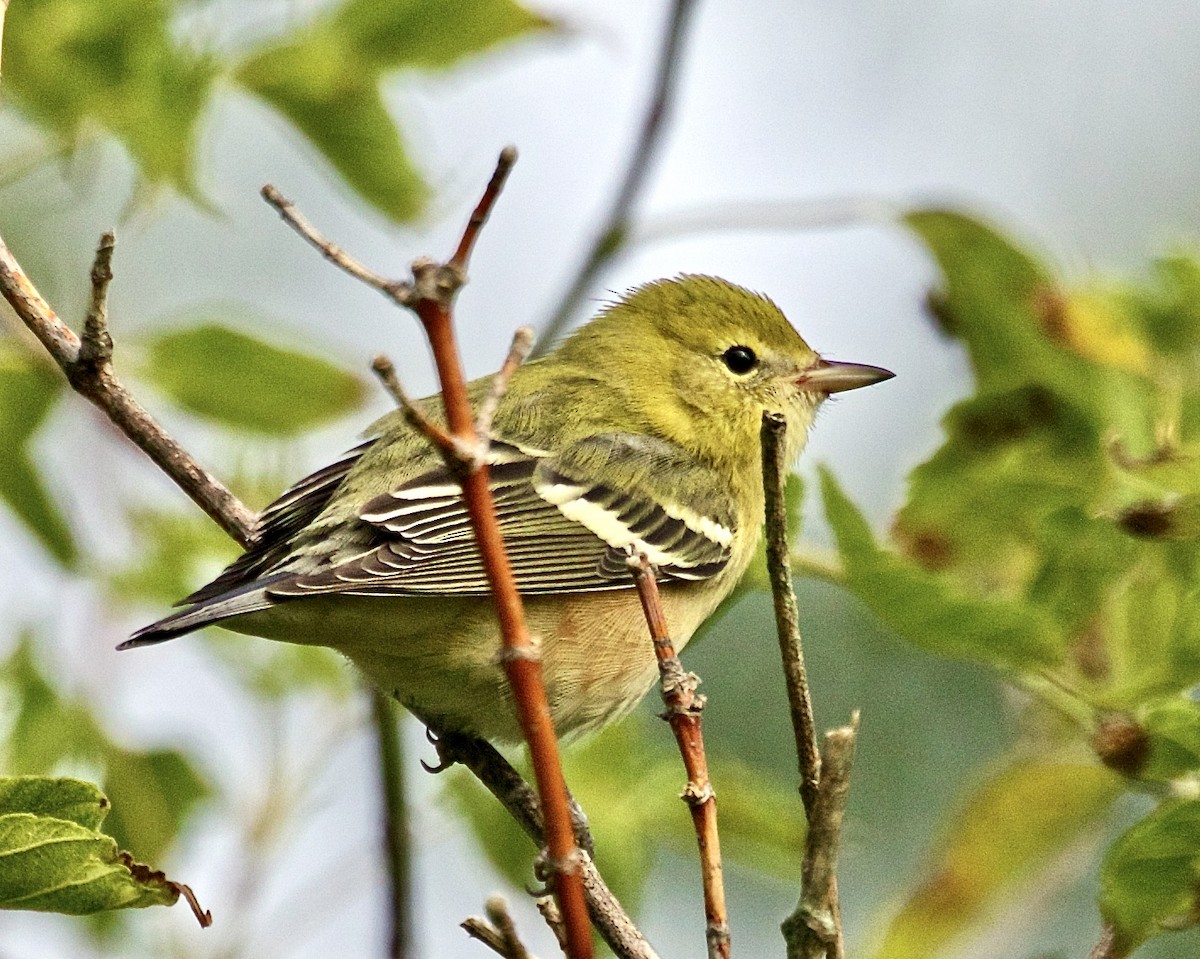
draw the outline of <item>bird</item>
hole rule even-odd
[[[736,585],[755,554],[763,524],[760,424],[766,410],[785,416],[788,463],[798,458],[817,410],[830,395],[880,382],[894,375],[881,367],[822,359],[769,298],[716,277],[686,274],[632,288],[546,354],[517,368],[491,422],[486,460],[502,533],[540,657],[552,721],[560,737],[590,732],[628,713],[652,687],[658,675],[655,655],[628,561],[642,554],[654,569],[671,638],[679,651]],[[344,456],[293,485],[261,513],[251,545],[219,576],[178,603],[184,608],[138,631],[119,648],[149,646],[214,624],[239,633],[336,649],[429,727],[504,743],[521,740],[515,709],[498,654],[501,638],[459,483],[439,452],[397,409],[377,420]],[[417,403],[431,420],[444,422],[436,394]],[[488,393],[491,376],[468,384],[475,404]]]

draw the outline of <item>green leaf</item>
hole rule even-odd
[[[236,69],[236,81],[285,115],[317,148],[356,192],[388,217],[405,223],[422,213],[428,189],[409,160],[405,146],[380,94],[382,76],[399,68],[435,69],[448,67],[501,42],[550,25],[546,19],[509,0],[468,0],[450,5],[431,0],[412,0],[383,4],[368,0],[348,0],[300,33],[248,58]]]
[[[1062,855],[1076,840],[1095,827],[1121,792],[1121,778],[1099,766],[1019,761],[987,779],[952,816],[924,879],[901,907],[870,954],[878,959],[926,959],[943,953],[999,902],[1031,881],[1030,877]]]
[[[1053,622],[1042,611],[1018,601],[977,597],[956,589],[942,577],[921,568],[899,556],[880,549],[864,519],[842,491],[828,470],[821,470],[821,483],[826,513],[837,540],[845,572],[845,585],[891,628],[912,643],[937,654],[979,660],[1000,666],[1026,669],[1054,664],[1060,659],[1062,640]]]
[[[70,529],[53,501],[29,452],[29,444],[66,386],[62,376],[42,365],[33,362],[0,344],[0,450],[0,497],[23,523],[63,565],[73,566],[77,560],[77,551]]]
[[[179,887],[119,852],[115,840],[97,831],[108,809],[108,801],[95,787],[77,780],[33,778],[0,779],[0,908],[33,910],[85,915],[107,910],[175,904],[179,896]]]
[[[1170,927],[1194,925],[1200,912],[1200,800],[1187,800],[1163,805],[1128,830],[1113,844],[1105,858],[1101,872],[1100,906],[1105,919],[1114,926],[1120,942],[1130,949],[1146,939]]]
[[[1149,750],[1147,759],[1138,772],[1141,778],[1156,780],[1171,780],[1200,772],[1200,703],[1185,696],[1173,696],[1146,704],[1138,713],[1138,724],[1149,737]]]
[[[0,816],[15,813],[30,813],[73,822],[87,829],[98,830],[109,809],[109,802],[95,785],[76,779],[33,776],[0,777]]]
[[[27,114],[69,141],[77,139],[89,125],[98,125],[118,137],[149,182],[170,182],[185,193],[195,194],[193,166],[200,118],[211,97],[215,66],[208,58],[191,52],[173,39],[174,4],[163,0],[22,0],[12,5],[5,34],[4,67],[5,89]]]
[[[293,436],[353,411],[361,406],[366,394],[363,381],[324,360],[308,354],[278,347],[215,322],[158,334],[148,343],[147,358],[138,373],[163,391],[184,409],[229,426],[276,436]]]

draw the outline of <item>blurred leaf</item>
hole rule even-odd
[[[366,395],[362,380],[315,356],[273,346],[249,335],[212,323],[158,334],[148,344],[148,358],[138,373],[163,391],[184,409],[233,427],[274,435],[293,436],[359,408]]]
[[[76,547],[70,529],[48,493],[35,463],[29,456],[29,444],[66,386],[62,376],[7,349],[0,343],[0,451],[0,497],[61,564],[72,567],[77,559]]]
[[[1200,539],[1200,493],[1191,493],[1164,501],[1152,501],[1138,503],[1125,508],[1117,518],[1117,522],[1121,529],[1132,535],[1145,538],[1193,541]]]
[[[162,858],[181,831],[188,816],[211,792],[209,785],[189,759],[180,752],[162,749],[135,753],[112,746],[106,756],[104,787],[112,802],[109,830],[121,847],[132,851],[139,859],[155,861]]]
[[[466,0],[449,6],[436,0],[405,0],[384,5],[370,0],[347,0],[301,33],[248,58],[236,71],[237,82],[275,107],[302,131],[356,192],[390,218],[402,222],[414,219],[423,210],[427,189],[412,163],[380,93],[382,75],[400,68],[442,69],[506,40],[549,25],[546,19],[509,0]]]
[[[1168,927],[1195,925],[1200,911],[1200,801],[1188,800],[1163,805],[1125,832],[1110,848],[1101,870],[1100,906],[1105,919],[1114,926],[1122,943],[1131,947]]]
[[[121,807],[111,819],[112,832],[126,849],[134,849],[147,858],[159,858],[179,833],[187,814],[210,793],[207,782],[190,759],[176,750],[129,750],[111,741],[84,703],[63,698],[44,677],[34,661],[31,640],[23,640],[0,671],[6,686],[7,700],[14,710],[6,766],[20,773],[45,774],[66,760],[79,760],[104,769],[104,787]]]
[[[137,558],[129,567],[106,570],[111,593],[127,601],[168,604],[174,603],[194,590],[201,575],[229,562],[237,555],[237,545],[206,515],[194,510],[184,513],[178,511],[140,509],[131,513],[130,519],[139,547]]]
[[[328,648],[276,642],[255,642],[219,629],[210,633],[210,647],[229,668],[229,676],[265,699],[276,700],[284,698],[302,689],[313,688],[344,698],[354,690],[358,682],[355,673],[341,655]]]
[[[77,139],[90,123],[105,128],[121,141],[148,181],[169,182],[187,194],[194,194],[194,160],[199,120],[211,97],[215,64],[177,44],[172,35],[173,4],[163,0],[24,0],[12,5],[5,34],[4,69],[5,89],[30,116],[69,141]]]
[[[1147,758],[1138,774],[1144,779],[1171,780],[1200,771],[1200,703],[1182,696],[1174,696],[1147,704],[1138,713],[1138,723],[1149,738],[1149,750]]]
[[[944,579],[878,547],[867,524],[827,470],[821,470],[821,485],[827,517],[836,537],[845,572],[845,584],[886,624],[912,643],[937,654],[981,660],[999,666],[1029,669],[1054,664],[1060,657],[1061,640],[1052,621],[1042,611],[1016,601],[985,599],[957,591]]]
[[[926,878],[907,900],[870,954],[880,959],[926,959],[942,953],[993,907],[1097,825],[1121,791],[1121,778],[1097,765],[1078,765],[1037,762],[1017,762],[987,779],[951,817]]]
[[[118,851],[113,839],[97,831],[109,808],[108,800],[96,787],[78,780],[26,777],[18,780],[0,779],[0,908],[48,911],[82,916],[104,910],[174,904],[180,895],[177,887],[163,876],[137,864]]]

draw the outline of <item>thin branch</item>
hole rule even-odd
[[[466,767],[503,806],[534,843],[540,846],[544,843],[543,820],[537,796],[520,775],[492,745],[481,739],[453,733],[438,733],[436,741],[443,768],[457,762]],[[588,908],[594,927],[619,959],[660,959],[607,886],[586,850],[590,842],[581,839],[582,852],[580,865]]]
[[[485,904],[486,919],[479,917],[470,917],[460,924],[468,935],[482,942],[503,959],[535,959],[521,941],[508,909],[506,901],[500,896],[492,896]]]
[[[797,909],[781,924],[789,959],[844,959],[844,939],[836,874],[836,869],[860,714],[854,711],[850,725],[826,732],[823,754],[823,769],[813,809],[809,818],[802,869],[802,893]]]
[[[476,418],[475,429],[482,442],[486,443],[489,439],[493,421],[500,403],[507,389],[512,376],[529,355],[535,342],[535,335],[532,328],[525,326],[517,329],[514,335],[510,350],[500,370],[494,375],[488,392],[481,403]]]
[[[595,278],[625,242],[632,208],[649,172],[671,104],[680,59],[680,52],[689,17],[695,6],[695,0],[674,0],[664,35],[651,97],[643,118],[638,138],[630,155],[620,186],[595,239],[569,289],[565,292],[540,335],[541,350],[548,348],[565,329],[579,303],[588,292]]]
[[[319,232],[296,208],[294,204],[272,185],[268,184],[261,187],[261,195],[279,214],[284,221],[315,248],[329,261],[350,275],[380,292],[398,305],[409,307],[413,299],[412,285],[405,281],[392,281],[369,269]]]
[[[512,568],[504,546],[485,462],[476,461],[461,476],[464,503],[469,513],[504,642],[500,657],[517,709],[519,723],[531,757],[541,805],[545,812],[547,849],[553,887],[567,925],[570,959],[590,959],[593,953],[581,872],[583,857],[575,842],[566,790],[542,674],[539,649],[531,639]],[[422,257],[412,263],[412,281],[390,281],[372,272],[324,237],[274,188],[264,188],[263,194],[284,219],[329,260],[416,314],[426,333],[438,373],[449,433],[460,447],[474,450],[479,439],[454,331],[452,303],[466,279],[467,261],[481,224],[485,222],[515,156],[508,149],[501,154],[494,175],[475,210],[451,261],[441,264]]]
[[[565,950],[567,946],[566,932],[561,914],[553,897],[548,895],[537,898],[535,904],[543,919],[554,935],[560,949]]]
[[[821,774],[821,762],[800,635],[798,607],[792,583],[785,493],[786,474],[785,445],[786,421],[782,415],[764,412],[761,432],[765,502],[768,569],[772,590],[777,628],[801,778],[801,793],[807,815],[811,817]]]
[[[448,265],[464,272],[477,239],[491,212],[517,160],[517,150],[515,146],[509,145],[501,150],[494,172],[463,233],[458,246]]]
[[[405,959],[412,954],[412,932],[413,928],[411,852],[405,791],[403,751],[392,701],[379,690],[373,687],[370,691],[373,721],[377,739],[383,808],[383,857],[389,881],[390,927],[388,958]]]
[[[745,231],[788,231],[842,228],[866,225],[894,225],[904,210],[901,205],[883,198],[866,196],[847,196],[797,200],[747,201],[712,204],[658,215],[640,220],[629,231],[627,243],[645,245],[703,233]]]
[[[1115,929],[1111,924],[1106,922],[1103,927],[1100,938],[1089,954],[1088,959],[1126,959],[1130,954],[1130,950],[1125,944],[1121,942]]]
[[[55,313],[31,281],[5,243],[0,238],[0,291],[28,329],[33,333],[66,376],[74,390],[98,408],[231,537],[244,547],[251,543],[256,517],[233,493],[199,465],[183,447],[169,435],[133,397],[115,375],[111,362],[112,342],[107,328],[106,291],[111,276],[112,234],[107,233],[101,238],[92,275],[92,295],[83,342]]]
[[[372,368],[389,394],[403,413],[406,420],[413,429],[420,433],[445,456],[457,462],[469,462],[469,456],[464,454],[453,437],[426,416],[420,408],[409,396],[398,379],[394,365],[386,355],[378,354],[372,362]]]
[[[826,733],[823,753],[818,749],[800,633],[798,610],[792,580],[784,489],[787,466],[784,455],[786,422],[782,416],[764,412],[761,432],[767,543],[767,561],[801,780],[800,789],[808,824],[802,868],[801,896],[795,912],[781,924],[788,959],[844,959],[844,940],[836,875],[836,867],[858,726],[858,713],[854,713],[850,725]]]
[[[706,920],[706,939],[709,959],[730,959],[730,935],[717,821],[716,797],[710,781],[703,741],[701,719],[705,697],[697,693],[699,677],[684,671],[670,637],[653,568],[643,553],[629,558],[629,564],[649,628],[659,668],[661,693],[666,709],[664,715],[674,734],[689,778],[681,798],[687,803],[691,813],[699,850]]]

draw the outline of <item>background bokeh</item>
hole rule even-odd
[[[1200,7],[1176,0],[1141,8],[1104,0],[909,3],[701,2],[683,48],[677,97],[634,222],[635,241],[602,274],[585,309],[642,280],[684,272],[712,273],[769,293],[821,353],[891,367],[895,381],[829,404],[816,425],[801,473],[825,462],[880,529],[901,500],[904,474],[938,444],[940,414],[969,388],[964,357],[927,322],[922,302],[937,273],[910,235],[863,211],[937,198],[985,211],[1047,253],[1067,276],[1142,272],[1149,256],[1194,237],[1200,215],[1194,158],[1200,153]],[[111,310],[120,370],[142,360],[121,342],[199,316],[217,316],[361,372],[376,351],[388,351],[412,393],[429,392],[434,378],[411,320],[321,262],[257,197],[260,185],[273,181],[330,235],[379,270],[398,272],[413,255],[448,252],[502,144],[517,143],[522,157],[479,247],[459,309],[468,369],[480,375],[497,365],[517,324],[542,324],[577,268],[636,134],[655,63],[666,7],[621,1],[535,4],[559,29],[510,43],[444,71],[401,71],[386,78],[386,103],[434,193],[419,224],[399,228],[361,202],[279,115],[230,84],[205,112],[199,149],[200,205],[167,191],[148,197],[128,156],[107,136],[87,136],[70,157],[21,166],[43,146],[41,130],[10,105],[0,111],[0,232],[63,317],[81,317],[95,236],[116,223],[119,241]],[[43,669],[100,715],[113,738],[135,747],[185,748],[219,797],[201,808],[167,862],[219,919],[201,934],[181,909],[141,913],[120,928],[132,955],[379,956],[383,938],[374,754],[361,695],[312,687],[264,702],[229,678],[239,661],[228,640],[191,638],[149,651],[116,655],[113,645],[162,610],[112,605],[95,568],[132,563],[140,546],[123,510],[132,498],[184,510],[180,495],[80,401],[58,407],[35,448],[88,556],[82,572],[62,573],[20,523],[0,511],[0,657],[33,627]],[[839,589],[806,580],[800,592],[819,723],[833,724],[862,707],[864,722],[841,880],[849,931],[864,942],[911,881],[948,808],[1011,740],[1013,697],[984,669],[932,659],[894,639]],[[793,762],[767,602],[753,596],[731,611],[685,659],[706,681],[706,737],[715,756],[741,760],[787,788]],[[421,955],[480,955],[456,924],[502,882],[415,758],[430,755],[418,727],[407,725]],[[957,956],[1083,956],[1096,936],[1091,846],[1021,896]],[[166,406],[166,425],[219,474],[281,485],[336,456],[388,401],[373,389],[368,409],[295,442],[236,440]],[[669,956],[699,952],[702,916],[691,851],[657,853],[641,911],[646,932]],[[742,956],[778,954],[777,924],[797,895],[786,871],[730,868],[735,949]],[[322,4],[224,1],[180,6],[189,43],[224,51]],[[0,953],[13,959],[119,954],[122,941],[95,940],[73,919],[0,913]],[[721,228],[721,213],[742,204],[775,204],[781,221],[768,228]],[[1195,936],[1156,943],[1145,955],[1194,955]],[[819,551],[830,541],[817,509],[806,516],[805,541]],[[690,210],[713,208],[708,229],[670,232]],[[552,950],[524,901],[517,915],[544,956]],[[272,805],[281,794],[296,801],[286,813]]]

